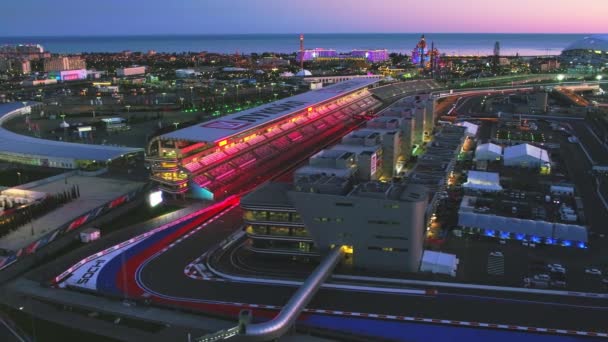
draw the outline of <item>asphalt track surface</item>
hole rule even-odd
[[[550,328],[594,331],[603,332],[607,331],[606,318],[608,307],[602,306],[604,300],[591,307],[589,299],[580,298],[559,299],[550,304],[544,296],[536,295],[529,295],[522,298],[512,299],[486,294],[440,293],[436,296],[393,294],[327,289],[321,289],[308,307],[317,309],[423,317]],[[137,276],[138,284],[146,291],[160,296],[175,303],[243,303],[282,306],[297,289],[294,287],[268,284],[208,281],[192,279],[184,275],[183,271],[185,266],[231,234],[242,221],[240,209],[234,209],[175,246],[146,260],[137,273],[128,276]],[[269,316],[261,310],[254,310],[254,315]]]

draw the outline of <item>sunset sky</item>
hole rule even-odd
[[[114,0],[93,1],[72,0],[2,0],[0,4],[0,36],[36,35],[128,35],[151,34],[210,34],[233,33],[298,33],[426,32],[537,33],[604,33],[608,31],[606,16],[608,12],[608,0],[505,0],[501,1],[475,0],[306,0],[299,1],[285,0]]]

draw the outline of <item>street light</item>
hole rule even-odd
[[[16,172],[18,176],[18,184],[21,185],[21,172],[17,171],[19,172]]]
[[[557,75],[557,80],[561,82],[562,81],[565,79],[565,75],[561,74]]]
[[[174,126],[175,124],[175,129],[177,129],[178,128],[179,122],[173,122]]]
[[[602,80],[603,76],[602,75],[598,75],[597,74],[596,79],[598,82]]]
[[[127,110],[129,114],[130,112],[130,108],[131,106],[130,105],[126,105],[125,107]]]

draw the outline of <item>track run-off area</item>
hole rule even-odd
[[[256,320],[263,321],[274,317],[297,288],[299,282],[293,281],[247,279],[240,277],[223,277],[208,269],[187,272],[194,263],[203,265],[205,255],[238,232],[242,224],[242,214],[238,204],[238,197],[231,197],[194,213],[94,254],[80,261],[54,279],[57,286],[70,290],[92,292],[111,297],[138,300],[144,299],[154,304],[235,319],[242,309],[251,309]],[[298,319],[298,325],[378,338],[413,341],[435,339],[458,341],[483,334],[488,340],[507,341],[517,338],[538,341],[575,341],[604,340],[608,334],[599,329],[608,310],[603,307],[586,310],[587,314],[576,314],[577,306],[552,306],[545,302],[507,303],[494,300],[490,297],[450,296],[414,288],[326,284]],[[557,314],[561,316],[570,314],[573,322],[587,321],[582,329],[555,326],[551,324]],[[521,310],[515,323],[506,318],[514,315],[513,310]],[[203,272],[205,276],[192,276],[197,272]]]

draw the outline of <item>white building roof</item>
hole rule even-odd
[[[470,170],[472,171],[468,171],[468,175],[467,182],[463,184],[463,187],[467,189],[471,189],[483,191],[500,191],[503,189],[500,184],[499,179],[500,178],[498,173],[477,171]]]
[[[379,81],[377,79],[357,78],[327,86],[321,89],[300,94],[260,106],[236,113],[161,135],[161,139],[170,139],[209,142],[217,142],[242,133],[292,114],[302,111],[310,107],[342,96],[346,94],[369,86]]]
[[[479,126],[470,122],[466,121],[464,121],[459,123],[456,125],[462,126],[466,128],[466,134],[472,136],[476,136]]]
[[[487,143],[485,144],[477,145],[475,153],[476,159],[485,159],[490,158],[495,159],[501,157],[502,155],[503,150],[501,146],[493,143]]]
[[[430,272],[438,274],[446,274],[452,276],[456,276],[457,267],[459,262],[456,256],[457,255],[438,252],[429,250],[425,250],[423,253],[421,265],[420,270],[422,272]]]
[[[540,148],[533,145],[527,144],[520,144],[512,146],[504,148],[504,158],[507,162],[510,159],[514,159],[524,157],[530,157],[541,161],[546,163],[550,162],[549,156],[546,150]]]
[[[296,76],[301,77],[312,76],[312,73],[308,70],[304,69],[299,71],[296,73]]]

